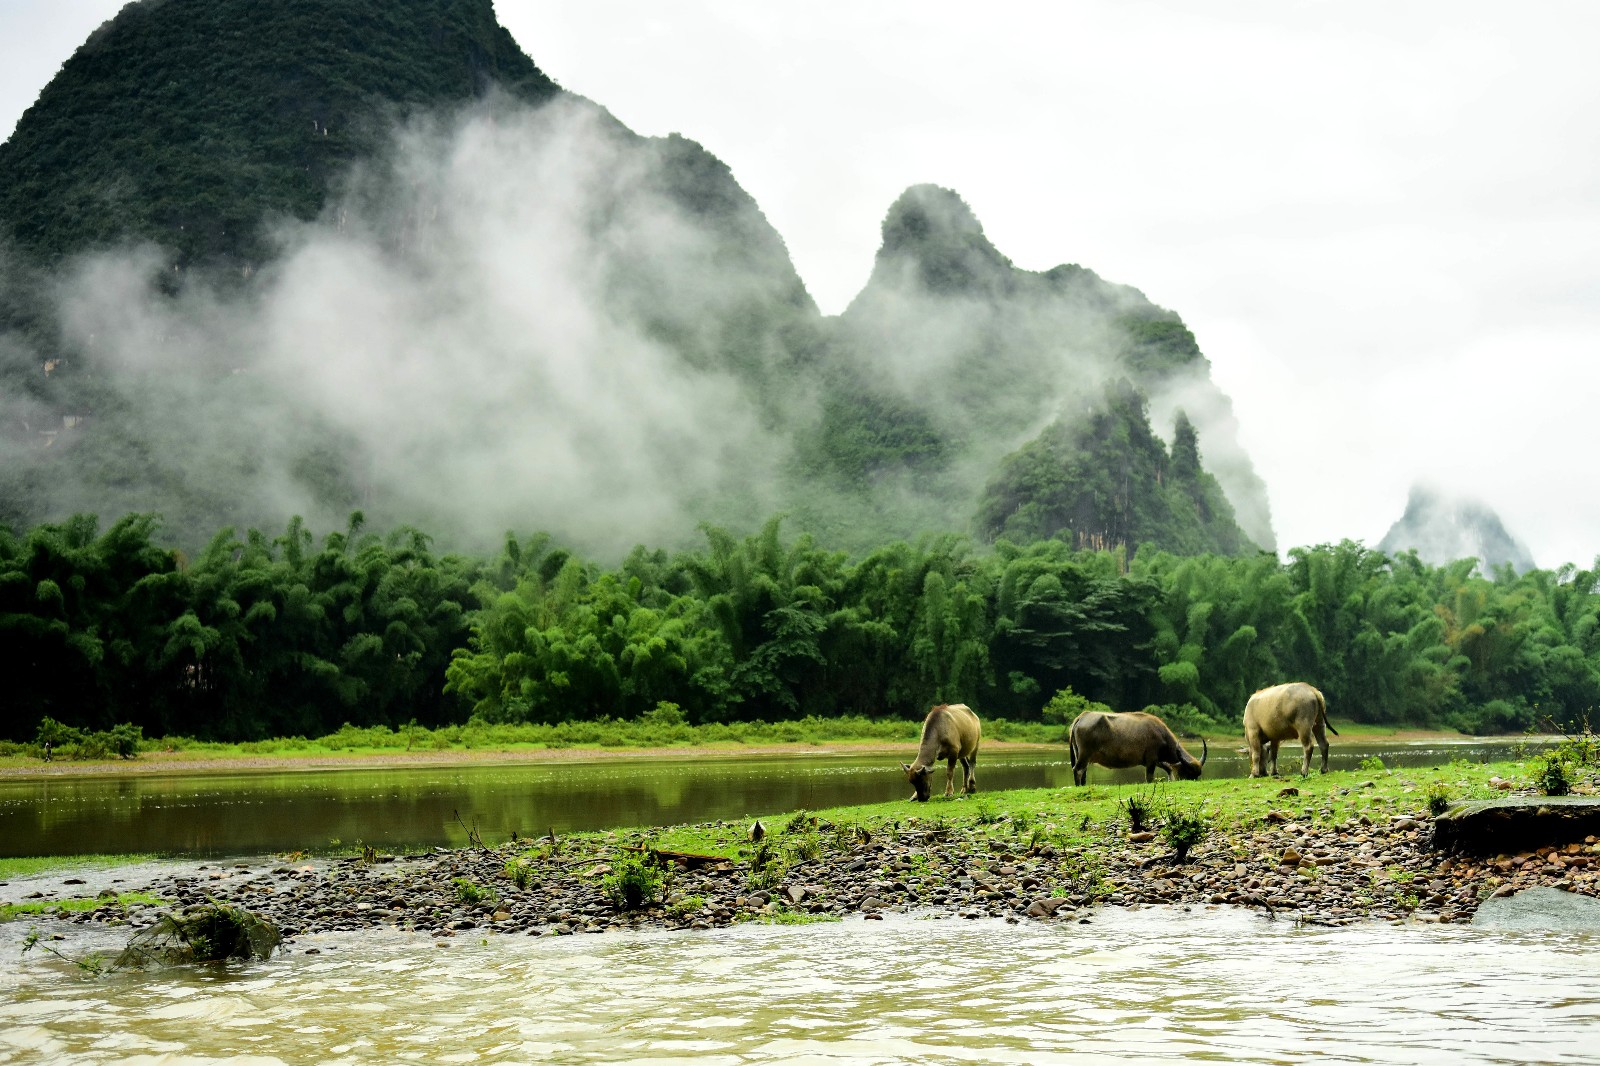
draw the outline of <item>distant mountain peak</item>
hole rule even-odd
[[[1465,558],[1478,558],[1486,571],[1510,563],[1519,574],[1535,568],[1535,563],[1528,548],[1508,531],[1496,511],[1480,501],[1466,497],[1453,496],[1426,485],[1415,485],[1411,490],[1404,514],[1390,528],[1378,545],[1379,550],[1390,554],[1412,549],[1426,562],[1437,565]]]
[[[1012,264],[985,236],[982,225],[968,204],[955,191],[932,184],[910,186],[890,207],[882,227],[882,241],[873,275],[880,278],[886,268],[896,272],[903,269],[931,294],[1009,288],[1012,278]]]

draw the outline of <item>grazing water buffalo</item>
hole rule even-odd
[[[914,764],[901,764],[907,779],[914,787],[913,801],[927,801],[930,796],[929,779],[934,766],[940,759],[947,762],[946,796],[953,796],[955,764],[959,761],[963,769],[965,793],[976,793],[975,764],[981,737],[981,725],[976,715],[964,704],[934,706],[924,720],[919,751]]]
[[[1147,783],[1154,780],[1155,768],[1159,765],[1167,771],[1169,778],[1199,779],[1209,750],[1203,738],[1203,757],[1197,761],[1184,748],[1164,721],[1157,716],[1141,712],[1110,713],[1087,711],[1076,717],[1069,731],[1069,747],[1075,785],[1085,785],[1088,767],[1091,761],[1115,770],[1141,766],[1145,769]]]
[[[1309,774],[1313,741],[1321,751],[1321,773],[1327,773],[1329,744],[1323,728],[1338,735],[1327,719],[1325,698],[1317,688],[1302,682],[1292,682],[1260,690],[1250,697],[1243,715],[1245,738],[1251,757],[1251,777],[1277,775],[1279,741],[1298,738],[1303,748],[1302,777]]]

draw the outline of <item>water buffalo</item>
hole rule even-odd
[[[1147,782],[1154,781],[1155,768],[1159,765],[1167,771],[1169,778],[1199,779],[1209,750],[1202,737],[1203,755],[1198,762],[1189,754],[1163,720],[1157,716],[1141,712],[1110,713],[1087,711],[1076,717],[1069,730],[1069,748],[1075,785],[1085,785],[1090,762],[1115,769],[1143,766]]]
[[[1317,688],[1302,682],[1291,682],[1256,691],[1248,700],[1243,717],[1245,737],[1251,756],[1251,777],[1277,775],[1279,741],[1298,738],[1303,748],[1302,777],[1309,774],[1314,740],[1321,753],[1321,772],[1327,773],[1329,744],[1323,728],[1338,735],[1327,719],[1325,698]]]
[[[976,793],[975,765],[981,737],[981,725],[976,715],[964,704],[934,706],[924,720],[919,751],[914,763],[901,765],[914,789],[912,801],[927,801],[930,796],[929,779],[935,764],[942,759],[947,762],[946,796],[953,796],[955,764],[959,761],[963,769],[965,793]]]

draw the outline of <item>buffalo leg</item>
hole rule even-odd
[[[955,767],[957,762],[957,758],[951,758],[947,760],[947,778],[946,789],[944,795],[949,797],[954,795],[954,779]]]
[[[976,793],[977,789],[975,770],[976,756],[964,759],[962,761],[965,778],[964,792],[968,794]]]
[[[1321,773],[1325,774],[1328,770],[1329,743],[1320,720],[1314,728],[1313,733],[1320,750],[1321,762]]]

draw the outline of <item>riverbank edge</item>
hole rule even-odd
[[[1088,921],[1105,906],[1246,907],[1268,920],[1331,926],[1367,921],[1468,922],[1484,899],[1549,886],[1600,899],[1600,843],[1595,840],[1479,858],[1435,852],[1427,796],[1445,781],[1460,797],[1530,791],[1520,762],[1398,771],[1338,771],[1313,778],[1214,782],[1209,799],[1231,810],[1181,863],[1158,828],[1134,829],[1126,816],[1130,798],[1151,800],[1152,825],[1186,803],[1201,802],[1190,784],[1009,791],[920,805],[897,803],[773,817],[760,844],[747,840],[753,828],[722,823],[587,834],[411,855],[271,856],[244,861],[161,864],[144,876],[113,877],[118,868],[58,881],[58,892],[150,892],[168,904],[125,907],[109,896],[91,911],[27,916],[47,930],[137,930],[171,907],[216,901],[245,907],[280,926],[290,952],[301,938],[384,929],[440,939],[469,935],[564,935],[632,929],[711,929],[741,923],[873,920],[891,912],[941,918]],[[609,899],[605,884],[634,858],[654,854],[668,879],[659,900],[631,911]],[[50,898],[43,878],[21,878],[6,897]]]
[[[916,740],[897,741],[837,739],[818,742],[728,743],[647,747],[616,747],[502,748],[265,755],[178,751],[141,753],[137,758],[45,762],[21,756],[0,757],[0,778],[119,774],[282,772],[308,770],[470,766],[474,765],[629,760],[690,760],[717,758],[806,756],[915,754]],[[1480,737],[1447,731],[1397,729],[1392,732],[1363,733],[1349,738],[1354,743],[1374,742],[1408,744],[1437,743],[1475,743],[1507,740],[1499,736]],[[983,751],[1067,751],[1065,739],[1049,742],[985,740]],[[1243,733],[1206,735],[1208,744],[1244,748]],[[1517,735],[1514,739],[1543,740]]]

